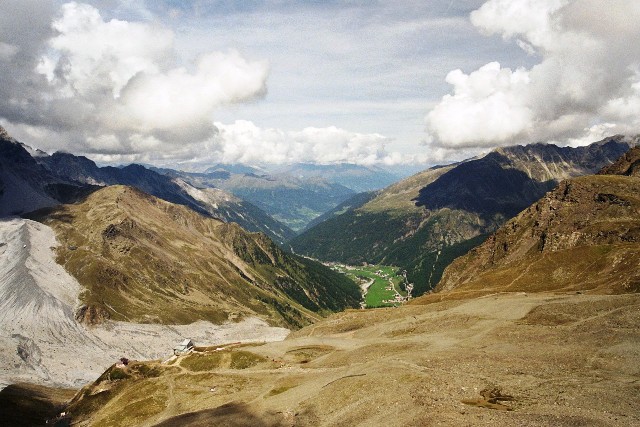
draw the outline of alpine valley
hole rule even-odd
[[[418,296],[434,288],[439,281],[445,268],[456,258],[479,244],[500,226],[555,187],[560,180],[593,173],[617,159],[640,140],[616,136],[582,147],[574,148],[543,144],[500,148],[481,157],[450,165],[434,167],[403,180],[378,192],[358,196],[323,216],[324,220],[288,242],[295,252],[326,261],[342,262],[347,264],[376,263],[399,266],[406,271],[410,282],[414,283],[413,295]]]
[[[640,358],[640,190],[638,137],[615,136],[577,149],[546,144],[505,147],[463,162],[431,168],[376,191],[389,177],[383,170],[339,166],[319,177],[308,164],[274,172],[241,165],[218,165],[200,173],[148,168],[140,165],[101,168],[87,158],[65,153],[48,154],[28,147],[0,130],[0,353],[0,424],[9,425],[148,426],[482,425],[567,426],[631,426],[640,424],[638,389]],[[352,268],[351,264],[375,264],[398,267],[414,286],[411,301],[393,308],[360,309],[368,277],[357,282],[313,258]],[[188,352],[173,354],[172,347],[187,337],[196,343]],[[360,188],[348,187],[352,175],[359,177]],[[313,215],[301,215],[314,197]],[[312,222],[298,237],[282,220],[300,230]],[[296,213],[287,219],[283,213],[287,203]],[[287,196],[266,197],[291,188]]]

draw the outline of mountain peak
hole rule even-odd
[[[12,142],[16,142],[16,140],[8,133],[4,127],[0,126],[0,139],[2,139],[7,140]]]

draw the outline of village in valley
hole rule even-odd
[[[410,299],[413,288],[413,284],[409,283],[406,276],[406,271],[402,271],[398,268],[393,266],[374,265],[365,263],[360,266],[353,266],[336,263],[326,264],[336,271],[346,275],[358,283],[361,289],[363,296],[363,300],[360,308],[394,307],[402,304]]]

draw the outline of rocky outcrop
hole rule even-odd
[[[75,320],[81,323],[88,325],[93,325],[102,324],[110,318],[109,312],[101,306],[91,305],[82,305],[76,310],[75,315]]]
[[[577,178],[563,182],[555,189],[500,228],[481,245],[455,261],[447,268],[435,291],[489,291],[592,290],[604,292],[640,292],[640,268],[636,261],[640,253],[640,179],[627,177],[600,175]]]
[[[633,147],[614,163],[602,169],[598,174],[607,175],[640,176],[640,147]]]

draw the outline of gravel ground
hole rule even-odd
[[[284,339],[289,333],[288,329],[271,327],[259,318],[249,318],[237,323],[218,325],[203,321],[187,325],[159,325],[110,322],[98,327],[85,327],[74,320],[74,313],[79,304],[78,296],[82,290],[80,284],[55,262],[53,250],[57,244],[53,230],[42,224],[28,220],[13,218],[0,221],[0,389],[9,384],[21,381],[54,386],[79,387],[93,380],[120,357],[135,359],[161,359],[171,356],[173,346],[187,336],[200,345],[212,345],[234,342],[270,342]]]

